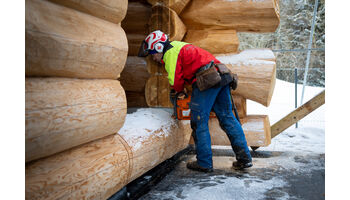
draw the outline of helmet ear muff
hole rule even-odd
[[[164,45],[162,43],[158,42],[159,43],[155,44],[155,49],[158,53],[162,53],[164,48]]]

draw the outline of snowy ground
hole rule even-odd
[[[299,122],[299,128],[291,127],[273,139],[271,144],[267,147],[259,148],[258,153],[253,156],[253,167],[244,171],[236,171],[231,168],[232,163],[235,159],[232,155],[232,150],[228,147],[214,147],[213,151],[214,173],[205,174],[188,170],[185,166],[188,160],[195,160],[195,154],[184,156],[176,168],[153,189],[147,194],[140,199],[198,199],[202,200],[209,199],[305,199],[324,199],[325,181],[325,121],[324,114],[325,110],[324,105],[312,113]],[[268,114],[269,116],[271,125],[278,121],[294,109],[294,84],[277,80],[273,98],[268,108],[251,101],[247,101],[248,114]],[[306,87],[304,101],[304,103],[323,90],[324,88]],[[302,85],[298,85],[298,105],[300,102]]]

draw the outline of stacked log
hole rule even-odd
[[[136,56],[128,56],[126,64],[120,76],[120,81],[126,93],[127,103],[128,107],[147,107],[147,105],[145,95],[145,86],[147,81],[150,76],[147,69],[147,63],[145,58],[141,58]]]
[[[124,31],[119,24],[112,23],[56,4],[44,1],[32,0],[28,0],[26,4],[26,76],[70,77],[75,78],[97,78],[116,79],[124,67],[128,50],[127,41]]]
[[[199,30],[207,29],[216,30],[222,30],[233,29],[239,32],[273,32],[277,29],[280,20],[279,18],[278,3],[274,0],[264,0],[254,1],[246,0],[236,1],[214,0],[191,0],[184,10],[181,12],[180,17],[184,24],[192,29]]]
[[[124,90],[117,79],[124,68],[127,57],[128,47],[126,35],[120,24],[126,14],[127,0],[109,1],[84,1],[66,0],[60,1],[26,0],[26,133],[26,199],[106,199],[125,185],[128,181],[130,164],[129,160],[130,150],[128,146],[120,136],[116,134],[125,122],[127,104]]]
[[[86,79],[56,78],[27,78],[25,83],[26,99],[26,125],[25,129],[26,135],[26,162],[57,153],[70,148],[76,146],[92,141],[117,132],[123,125],[126,113],[126,101],[124,91],[118,80]]]
[[[32,162],[31,164],[26,166],[26,199],[106,199],[119,190],[125,185],[151,169],[156,165],[169,158],[179,151],[187,147],[190,138],[189,123],[177,122],[171,118],[171,114],[165,111],[148,109],[142,109],[136,113],[128,114],[124,127],[120,130],[118,134],[108,136],[37,161]]]

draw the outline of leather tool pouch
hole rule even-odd
[[[220,82],[220,86],[224,86],[225,85],[230,84],[230,86],[234,91],[237,87],[238,83],[238,78],[237,74],[233,74],[226,66],[225,64],[220,63],[216,65],[222,77],[222,81]]]
[[[212,87],[221,82],[221,77],[219,73],[214,66],[215,65],[211,65],[209,68],[197,73],[196,74],[196,80],[197,86],[201,92]]]

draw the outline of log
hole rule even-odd
[[[49,1],[71,8],[91,15],[117,24],[121,22],[124,18],[126,14],[128,5],[128,1],[126,0],[83,0],[85,1],[77,0],[49,0]]]
[[[146,108],[148,109],[140,109],[136,112],[128,115],[124,126],[119,132],[120,135],[131,148],[132,154],[132,169],[129,183],[165,160],[171,157],[189,145],[185,144],[186,139],[189,139],[189,135],[188,131],[185,131],[186,124],[179,125],[177,121],[171,118],[172,112],[166,111],[162,109]]]
[[[231,95],[233,96],[234,102],[236,106],[238,114],[240,119],[245,118],[247,115],[247,108],[246,99],[243,97],[239,95],[235,94],[234,95],[234,91],[231,91]]]
[[[248,146],[259,147],[264,146],[268,146],[271,142],[271,133],[269,119],[267,115],[249,115],[246,117],[241,119],[242,125],[243,130],[247,141]],[[225,132],[220,128],[219,122],[217,118],[211,118],[208,123],[211,140],[211,144],[213,145],[232,146]],[[194,144],[193,137],[189,143]]]
[[[191,132],[190,131],[189,122],[179,122],[171,118],[171,113],[158,109],[141,109],[136,112],[128,115],[123,128],[117,134],[111,135],[71,149],[40,160],[31,162],[26,164],[26,199],[106,199],[116,192],[124,186],[165,160],[187,147]]]
[[[126,91],[127,106],[128,108],[133,107],[148,107],[145,96],[145,92],[132,92]]]
[[[146,35],[140,34],[136,34],[128,33],[126,35],[127,37],[129,49],[128,54],[128,56],[137,56],[138,54],[139,49],[143,40],[148,36]]]
[[[145,38],[149,33],[148,20],[150,19],[152,11],[152,6],[146,3],[136,2],[129,2],[128,4],[128,8],[127,13],[125,18],[121,23],[121,25],[127,34],[138,34],[145,35]]]
[[[185,35],[184,41],[190,43],[199,47],[213,54],[238,53],[237,52],[239,45],[239,41],[235,30],[188,30],[186,36]]]
[[[150,76],[147,70],[147,63],[145,58],[142,58],[134,56],[128,56],[125,67],[121,74],[120,78],[120,82],[123,87],[125,91],[138,92],[144,92],[145,90],[145,85],[147,81]]]
[[[165,69],[164,65],[158,63],[154,61],[153,61],[151,56],[149,56],[146,58],[147,64],[147,69],[149,74],[154,75],[167,76],[167,71]]]
[[[152,7],[152,13],[151,17],[149,21],[150,31],[151,32],[155,30],[161,30],[165,33],[169,35],[169,40],[174,41],[181,41],[183,38],[187,30],[186,27],[176,13],[176,12],[169,8],[165,6],[161,5],[156,5]]]
[[[151,4],[153,6],[157,4],[161,4],[168,7],[173,10],[178,14],[180,14],[182,11],[190,1],[191,0],[147,0],[147,2]]]
[[[165,107],[172,108],[173,106],[170,100],[169,94],[171,89],[170,86],[167,76],[151,76],[148,80],[145,87],[145,95],[146,101],[148,106],[153,107]]]
[[[224,56],[217,56],[217,59],[226,64],[232,71],[238,75],[238,86],[236,90],[235,89],[235,94],[238,94],[247,99],[255,101],[265,106],[269,106],[272,96],[274,89],[276,78],[276,64],[274,61],[264,60],[263,57],[265,55],[258,52],[265,52],[266,55],[272,55],[267,52],[269,52],[273,54],[271,50],[251,50],[247,52],[241,52],[240,54]],[[260,54],[260,58],[255,60],[255,54]],[[266,56],[266,59],[272,59],[272,57]]]
[[[25,97],[26,103],[25,116],[26,162],[54,154],[73,147],[116,133],[122,126],[124,122],[126,114],[126,99],[124,91],[118,80],[92,80],[61,78],[26,78],[25,89]]]
[[[131,153],[130,148],[118,134],[115,134],[71,149],[34,162],[27,163],[25,169],[25,193],[26,199],[91,199],[99,199],[103,200],[108,198],[127,184],[130,176],[132,164],[130,160]]]
[[[185,25],[194,29],[200,30],[207,29],[225,29],[223,30],[232,29],[236,30],[239,32],[275,32],[278,26],[280,21],[279,17],[278,4],[276,0],[265,0],[253,1],[247,0],[237,1],[215,0],[192,0],[181,13],[180,17]]]
[[[26,23],[25,27],[26,47],[26,76],[46,76],[80,78],[97,78],[116,79],[122,70],[126,61],[128,49],[127,41],[125,33],[120,25],[109,22],[47,1],[41,0],[28,0],[26,3]]]

